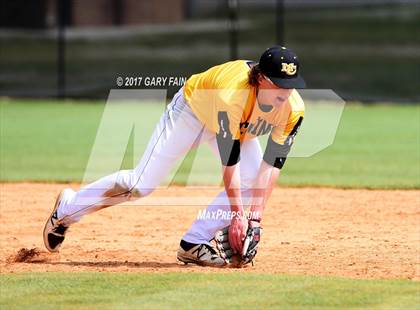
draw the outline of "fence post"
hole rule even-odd
[[[57,24],[58,28],[57,37],[57,98],[66,98],[66,89],[65,70],[66,72],[65,63],[65,35],[66,13],[66,1],[62,0],[56,0],[57,18]]]
[[[228,9],[229,21],[229,36],[230,56],[230,60],[236,60],[238,57],[238,4],[238,0],[227,0]]]
[[[285,28],[284,13],[284,0],[276,0],[276,43],[279,45],[284,46],[285,44],[285,31],[284,26]]]

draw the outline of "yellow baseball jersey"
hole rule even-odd
[[[293,90],[287,102],[279,108],[273,107],[269,112],[264,112],[262,108],[256,101],[256,87],[248,85],[248,74],[250,70],[249,61],[237,60],[215,66],[202,73],[192,75],[186,82],[184,86],[184,97],[199,120],[212,132],[219,133],[221,125],[218,118],[219,112],[226,112],[229,122],[229,129],[232,135],[232,139],[237,139],[241,141],[254,138],[260,135],[271,133],[271,140],[278,144],[284,144],[287,138],[300,123],[299,119],[304,117],[304,103],[297,91]]]

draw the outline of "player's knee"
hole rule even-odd
[[[255,182],[257,175],[250,175],[252,176],[243,177],[241,180],[241,188],[247,189],[252,188]]]
[[[126,170],[121,172],[121,176],[119,179],[118,185],[123,188],[130,192],[131,199],[138,199],[146,196],[150,194],[154,191],[155,187],[149,184],[145,184],[141,177],[137,175],[135,170]]]
[[[247,188],[252,188],[255,182],[257,175],[258,177],[258,172],[259,168],[257,167],[254,169],[247,169],[249,170],[242,172],[241,170],[241,187],[244,188],[249,189]]]
[[[110,197],[122,195],[127,194],[130,192],[131,185],[130,174],[130,170],[121,170],[111,175],[107,181],[110,182],[105,186],[109,189],[104,193],[104,196]]]
[[[143,197],[147,196],[152,193],[155,189],[155,187],[150,185],[144,184],[144,182],[139,181],[132,189],[131,194],[134,199]]]
[[[147,196],[153,192],[154,190],[154,188],[149,188],[139,187],[135,186],[131,191],[131,197],[134,199],[138,199]]]

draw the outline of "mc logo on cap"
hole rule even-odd
[[[295,75],[297,71],[297,66],[293,63],[281,63],[282,67],[281,66],[281,71],[284,72],[288,75]]]
[[[292,50],[279,46],[274,46],[264,51],[260,58],[259,66],[263,75],[264,75],[273,82],[276,86],[287,89],[298,88],[305,88],[306,84],[299,72],[301,68],[297,55]]]

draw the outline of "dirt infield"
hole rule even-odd
[[[15,183],[2,183],[0,187],[1,193],[0,208],[0,267],[2,273],[41,271],[160,272],[174,271],[189,272],[245,272],[343,276],[357,278],[399,278],[420,279],[420,191],[350,190],[319,188],[277,188],[270,200],[264,219],[264,233],[260,250],[253,267],[223,270],[178,264],[176,260],[176,251],[181,237],[203,207],[193,203],[209,201],[220,189],[216,188],[199,189],[175,188],[159,190],[144,199],[140,205],[115,206],[85,217],[80,223],[72,226],[59,254],[48,254],[43,247],[42,231],[45,220],[49,215],[57,193],[67,185],[60,184]],[[71,184],[73,188],[77,189],[79,185]]]

